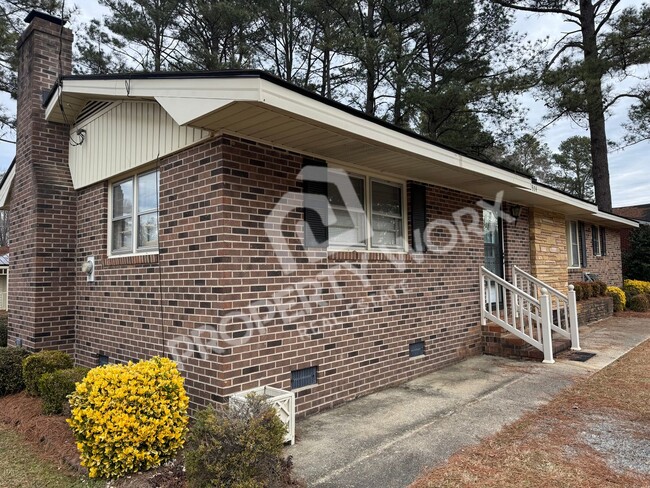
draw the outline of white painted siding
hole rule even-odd
[[[75,190],[113,177],[194,144],[211,136],[210,132],[185,126],[179,126],[156,102],[138,101],[123,101],[74,127],[71,132],[72,140],[78,141],[77,131],[83,128],[86,132],[85,139],[82,145],[71,145],[69,159],[72,178]]]

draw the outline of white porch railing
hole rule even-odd
[[[541,297],[543,288],[547,290],[549,296],[551,312],[551,330],[571,340],[571,350],[580,350],[578,323],[577,308],[575,293],[573,285],[569,285],[569,292],[567,296],[518,267],[515,264],[512,269],[512,279],[514,286],[531,296],[539,299]]]
[[[539,299],[527,293],[482,266],[480,272],[481,308],[481,324],[485,326],[488,320],[492,321],[544,353],[544,363],[554,363],[551,327],[551,315],[550,298],[547,289],[541,289]]]
[[[6,292],[0,292],[0,310],[8,310],[8,293]]]

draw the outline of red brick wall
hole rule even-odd
[[[68,165],[68,130],[65,125],[45,122],[42,95],[50,90],[59,72],[59,49],[61,41],[61,69],[63,73],[70,73],[72,35],[70,31],[41,18],[35,18],[22,36],[19,45],[19,66],[18,77],[16,171],[12,192],[10,230],[11,247],[9,282],[9,342],[14,345],[19,338],[28,349],[57,348],[71,351],[74,344],[75,299],[74,278],[76,271],[75,255],[76,195],[73,190]]]
[[[249,387],[268,384],[289,389],[291,370],[318,365],[318,385],[298,392],[298,411],[304,415],[415,376],[480,351],[478,267],[484,261],[482,236],[469,233],[450,253],[422,255],[332,252],[303,249],[302,197],[298,178],[303,156],[231,137],[223,137],[161,160],[160,219],[161,244],[160,270],[155,262],[137,264],[113,263],[106,256],[107,185],[98,185],[79,192],[79,261],[91,254],[97,258],[94,284],[78,277],[77,359],[84,364],[93,365],[100,350],[114,360],[121,361],[158,354],[164,340],[168,348],[179,347],[180,338],[203,326],[210,330],[227,323],[220,334],[203,334],[189,342],[198,344],[197,353],[184,360],[185,373],[195,407]],[[281,228],[298,267],[287,275],[266,235],[265,221],[280,199],[291,191],[295,193]],[[453,212],[466,207],[476,208],[477,197],[438,187],[428,186],[428,220],[445,219],[453,222]],[[425,340],[426,357],[408,358],[408,344],[417,339]],[[444,247],[450,236],[438,228],[433,241]],[[161,307],[160,279],[162,284],[163,327],[158,326]],[[326,270],[337,272],[329,278],[319,277]]]
[[[585,223],[585,236],[587,260],[587,265],[584,269],[568,269],[569,283],[584,281],[583,272],[589,272],[596,273],[601,281],[605,281],[609,286],[622,286],[623,281],[621,255],[621,245],[620,230],[614,229],[606,228],[607,239],[606,248],[606,256],[595,256],[593,252],[592,241],[592,229],[590,224]]]

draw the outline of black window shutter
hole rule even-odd
[[[598,227],[594,225],[591,226],[592,240],[592,248],[593,254],[595,257],[598,253],[599,241],[598,231]]]
[[[586,269],[587,265],[587,257],[586,244],[585,227],[583,222],[578,222],[579,229],[580,251],[580,266]]]
[[[411,192],[411,202],[410,215],[412,231],[412,244],[414,252],[426,252],[426,248],[425,229],[427,224],[426,207],[426,186],[420,184],[412,183],[410,188]]]
[[[304,226],[304,246],[307,248],[326,248],[328,245],[328,221],[327,217],[328,213],[327,198],[327,162],[311,158],[305,158],[303,162],[303,194]]]
[[[606,228],[600,226],[601,251],[601,255],[604,256],[607,254],[606,246],[607,238]]]

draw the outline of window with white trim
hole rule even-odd
[[[328,227],[330,247],[345,248],[404,250],[404,238],[405,208],[403,200],[405,192],[403,183],[388,181],[358,174],[348,174],[340,170],[334,169],[328,171],[328,200],[335,217],[330,220]]]
[[[158,247],[158,209],[159,175],[157,170],[142,173],[111,184],[111,236],[109,246],[112,255],[143,253],[156,251]]]
[[[581,247],[582,245],[581,231],[582,231],[581,227],[577,221],[570,221],[567,226],[567,243],[569,267],[576,268],[581,267],[582,251]]]

